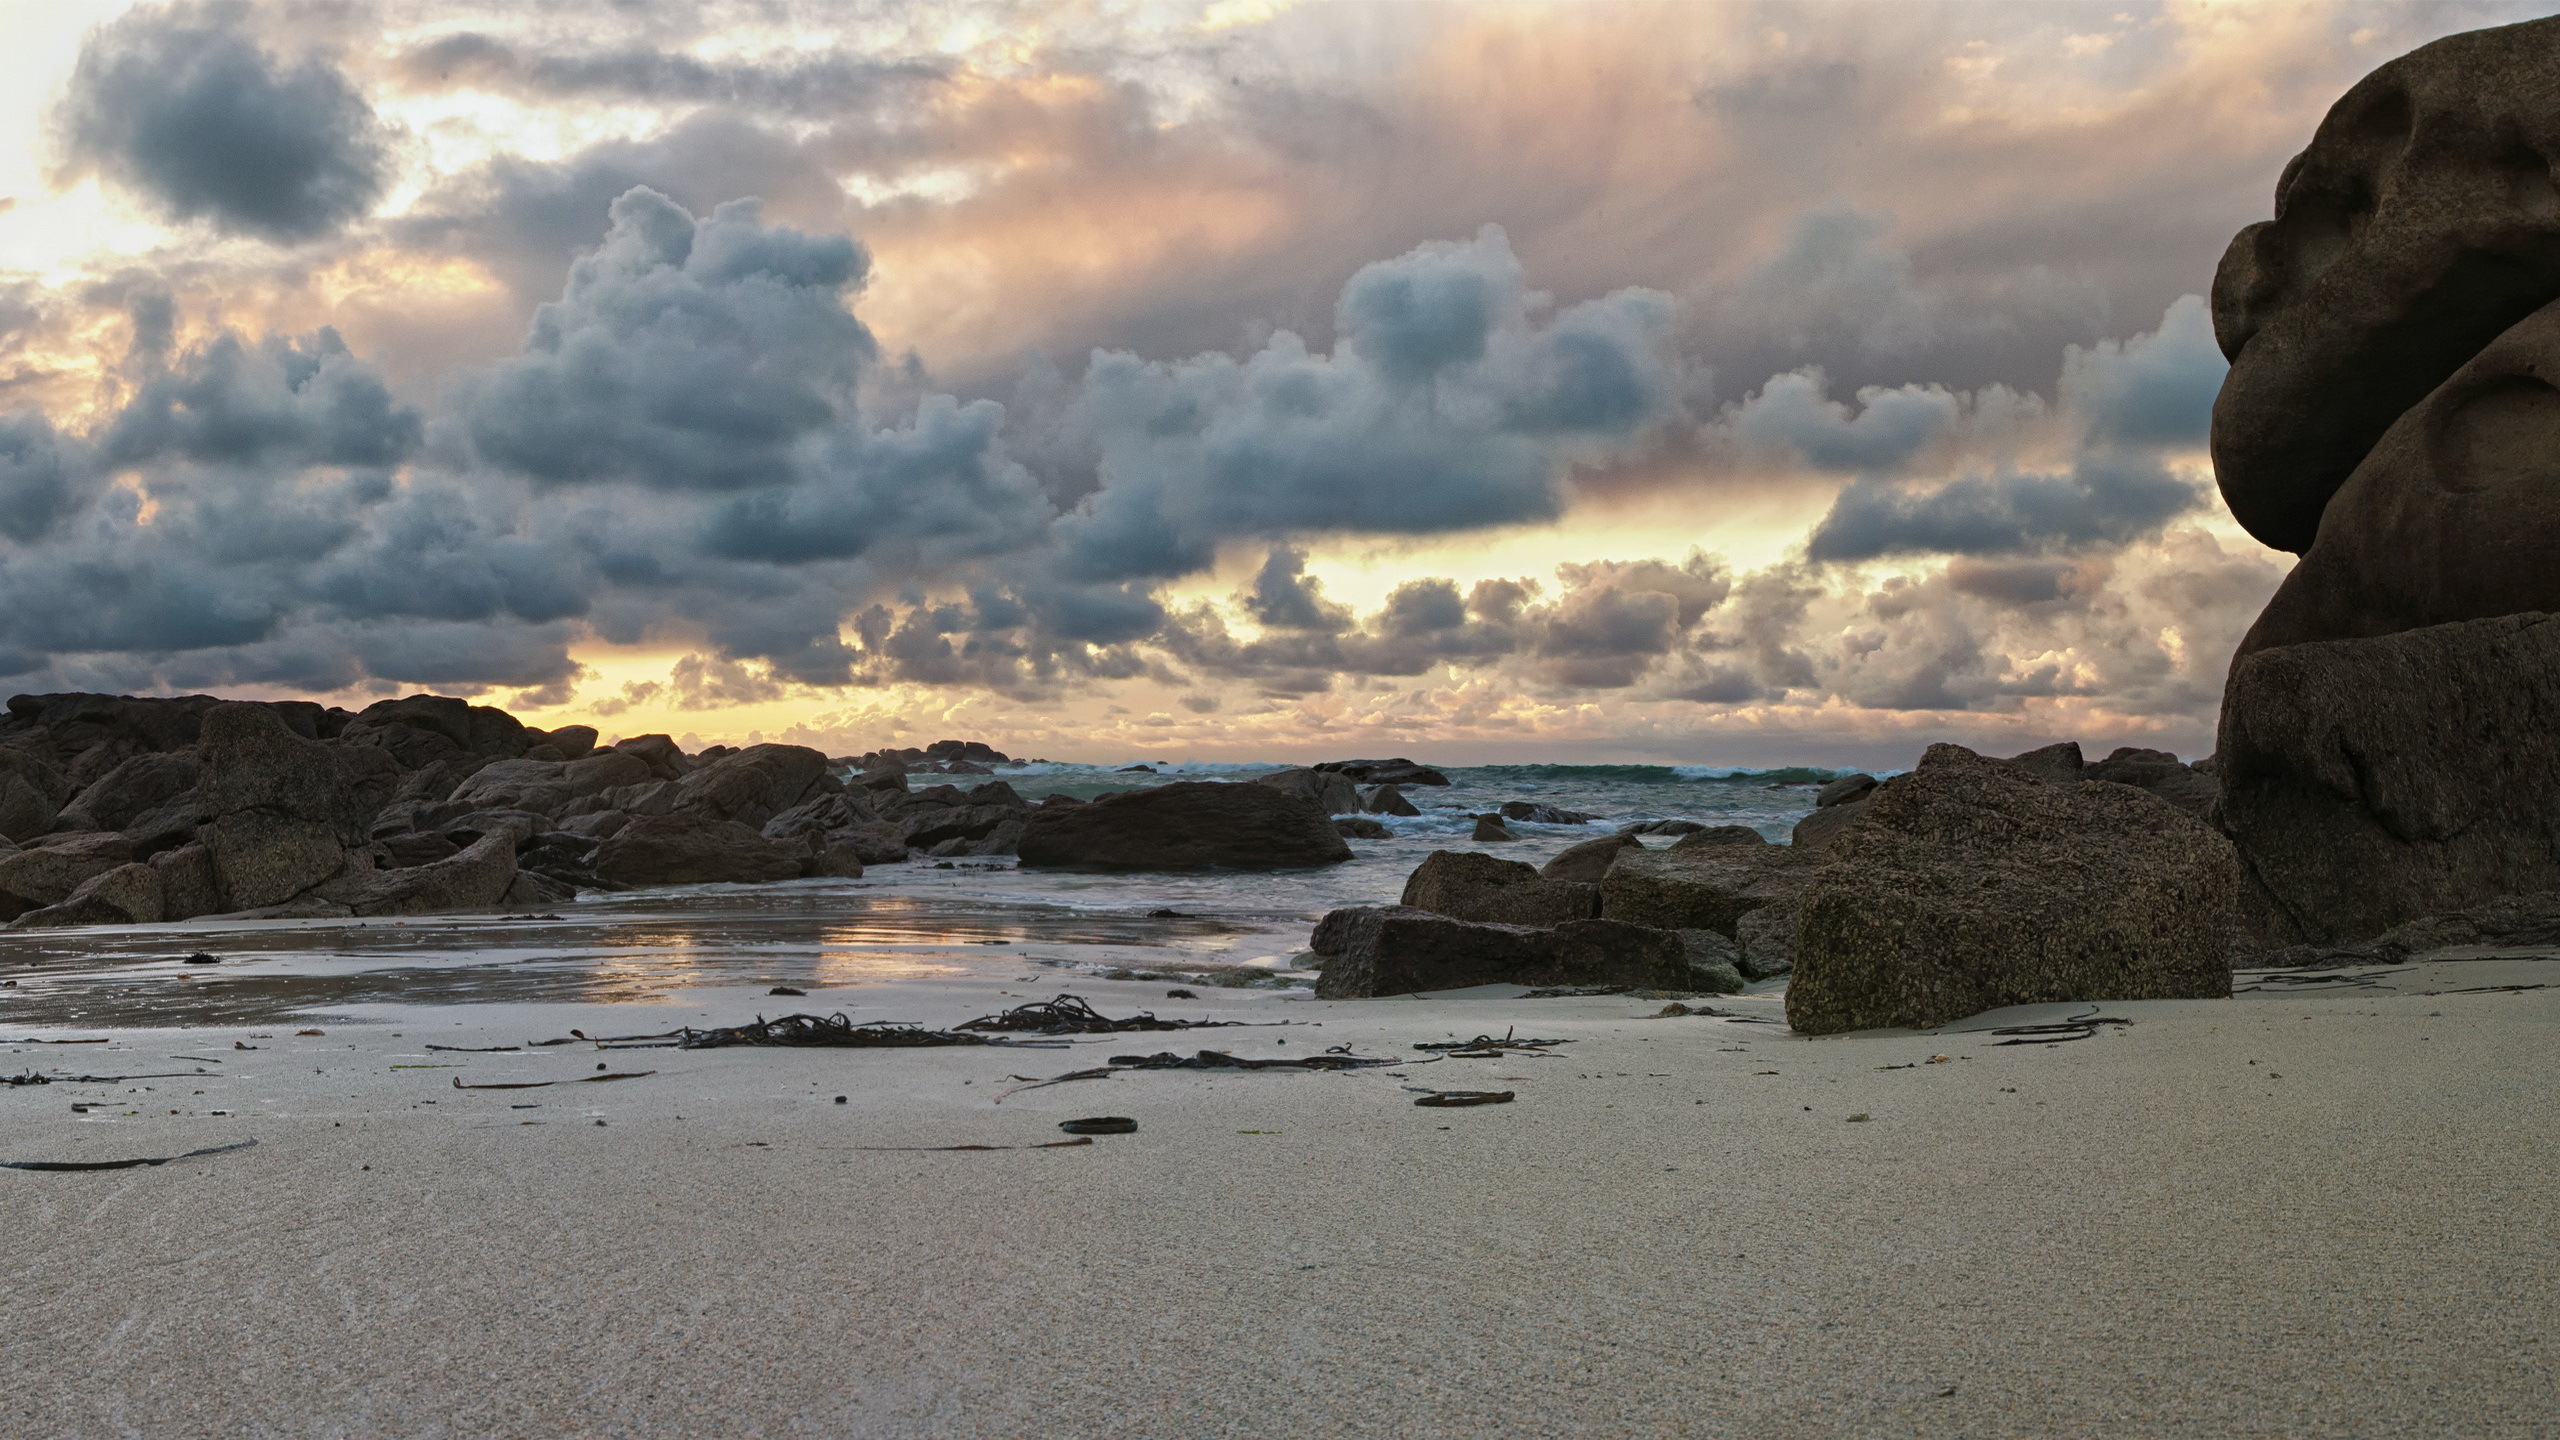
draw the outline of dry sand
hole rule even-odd
[[[254,1137],[255,1148],[143,1170],[0,1174],[0,1428],[13,1435],[2125,1435],[2534,1435],[2559,1433],[2560,990],[2423,993],[2560,979],[2560,961],[2476,958],[2405,969],[2374,986],[2103,1007],[2135,1023],[2074,1044],[1998,1046],[1980,1028],[2074,1011],[2006,1012],[1952,1031],[1803,1040],[1775,1024],[1647,1016],[1659,1002],[1489,994],[1328,1004],[1281,991],[1215,991],[1169,1003],[1162,984],[1078,983],[1102,1009],[1306,1022],[1286,1028],[1122,1037],[1033,1051],[428,1051],[813,1007],[944,1024],[1059,989],[1055,981],[910,980],[784,1001],[741,986],[692,989],[659,1004],[422,1006],[374,1023],[117,1032],[112,1046],[0,1046],[0,1066],[98,1073],[206,1070],[205,1077],[0,1090],[0,1160],[151,1156]],[[1445,1061],[1386,1074],[1143,1074],[998,1098],[1014,1074],[1052,1075],[1131,1051],[1210,1044],[1265,1056],[1348,1042],[1372,1054],[1509,1027],[1573,1039],[1551,1057]],[[1141,1129],[1080,1148],[928,1153],[863,1147],[1050,1142],[1064,1117],[1131,1115]],[[603,1062],[647,1079],[519,1091],[455,1091],[449,1082],[574,1078]],[[1418,1109],[1406,1087],[1513,1089],[1507,1107]]]

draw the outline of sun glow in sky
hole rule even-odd
[[[0,681],[13,689],[306,694],[353,706],[420,689],[472,695],[540,722],[713,741],[791,738],[841,753],[960,734],[1059,759],[1310,757],[1901,763],[1929,739],[2207,749],[2229,652],[2287,564],[2229,523],[2202,451],[2220,361],[2201,299],[2228,235],[2267,211],[2276,174],[2354,77],[2445,30],[2526,17],[2548,6],[1291,4],[1179,5],[15,5],[0,18]]]

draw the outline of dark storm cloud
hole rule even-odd
[[[67,174],[95,173],[134,192],[173,220],[203,220],[223,231],[288,244],[325,235],[370,212],[389,184],[391,165],[382,128],[364,99],[334,65],[316,55],[291,62],[267,51],[249,31],[250,12],[238,5],[178,5],[137,9],[98,30],[84,46],[56,120]]]
[[[420,413],[396,400],[376,372],[355,358],[335,330],[324,328],[304,338],[269,337],[255,345],[227,332],[179,359],[174,367],[150,376],[105,434],[104,449],[113,463],[130,464],[166,457],[227,464],[386,466],[403,461],[419,444],[424,430]]]
[[[484,459],[542,482],[628,481],[674,491],[722,491],[779,483],[792,478],[795,449],[849,411],[855,379],[876,354],[875,343],[841,298],[864,277],[868,257],[852,240],[765,226],[755,201],[730,201],[699,221],[666,197],[644,188],[626,193],[611,206],[612,227],[601,248],[573,264],[563,297],[539,308],[523,354],[487,370],[475,383],[465,416],[472,442]]]
[[[1348,608],[1324,599],[1321,582],[1304,575],[1305,553],[1285,547],[1273,547],[1251,585],[1237,595],[1238,607],[1264,628],[1331,633],[1348,628],[1352,616]]]
[[[2064,403],[2085,420],[2093,440],[2141,446],[2202,447],[2208,434],[2213,403],[2228,367],[2214,338],[2210,317],[2202,297],[2189,295],[2169,306],[2158,329],[2121,342],[2109,340],[2067,352],[2059,389]]]
[[[1490,226],[1469,243],[1435,242],[1359,271],[1344,288],[1336,322],[1343,342],[1327,356],[1285,331],[1242,362],[1215,352],[1167,365],[1116,352],[1096,355],[1062,424],[1095,453],[1100,487],[1057,524],[1064,572],[1089,581],[1170,576],[1207,567],[1221,542],[1335,531],[1419,534],[1552,518],[1562,512],[1564,476],[1574,460],[1641,448],[1650,428],[1678,414],[1677,362],[1668,350],[1669,299],[1646,291],[1621,291],[1541,320],[1503,232]]]
[[[2134,541],[2203,504],[2203,492],[2150,460],[2131,456],[2087,457],[2066,473],[2001,472],[1928,487],[1861,478],[1845,489],[1811,535],[1807,553],[1815,561],[1858,561],[1898,555],[1990,555],[2034,553]]]
[[[42,414],[30,412],[0,416],[0,533],[23,545],[39,540],[86,501],[92,480],[75,442],[67,455],[65,440]]]

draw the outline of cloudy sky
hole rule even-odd
[[[2015,749],[2057,737],[2205,753],[2229,652],[2290,561],[2241,535],[2214,496],[2202,440],[2222,366],[2201,297],[2231,232],[2268,213],[2275,177],[2347,84],[2416,43],[2554,5],[1138,3],[55,4],[0,10],[0,687],[370,698],[422,689],[474,695],[542,723],[858,750],[960,734],[1059,759],[1298,757],[1904,763],[1933,737]]]

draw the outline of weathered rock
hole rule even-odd
[[[680,779],[693,768],[692,763],[670,737],[663,734],[651,734],[621,740],[612,747],[614,752],[635,756],[647,764],[656,778],[673,781]]]
[[[1593,815],[1553,806],[1522,801],[1508,801],[1498,808],[1503,819],[1535,823],[1565,825],[1578,825],[1590,823],[1599,817]]]
[[[66,837],[0,856],[0,909],[9,919],[30,910],[60,903],[90,879],[136,860],[130,844],[120,834],[92,833]]]
[[[177,922],[219,912],[222,902],[209,850],[200,843],[193,843],[153,855],[149,862],[161,880],[163,922]]]
[[[336,824],[290,817],[271,810],[254,809],[221,816],[199,826],[197,832],[210,857],[224,913],[256,910],[280,904],[340,872],[347,855]]]
[[[1664,819],[1654,821],[1633,823],[1619,827],[1618,833],[1628,835],[1659,834],[1663,835],[1684,836],[1709,828],[1700,822],[1684,819]]]
[[[592,753],[599,737],[595,728],[583,725],[570,725],[548,731],[546,742],[559,752],[563,761],[574,762],[585,758]]]
[[[2030,774],[2049,783],[2064,785],[2077,783],[2085,778],[2086,764],[2082,751],[2076,742],[2064,741],[2029,751],[2000,762]]]
[[[2162,751],[2125,747],[2113,752],[2106,760],[2090,763],[2084,773],[2086,779],[2133,785],[2201,818],[2207,818],[2219,791],[2217,780],[2178,761],[2174,755]]]
[[[573,887],[532,871],[520,869],[495,907],[512,912],[545,911],[574,901],[576,892]]]
[[[743,824],[691,812],[636,818],[599,846],[594,862],[597,875],[610,883],[637,886],[703,883],[756,883],[799,877],[809,853],[806,846],[771,840]]]
[[[316,887],[312,893],[359,916],[416,914],[490,909],[499,907],[518,875],[514,838],[504,832],[486,834],[455,855],[428,864],[396,869],[358,870],[334,878]]]
[[[0,745],[0,836],[22,843],[52,830],[62,801],[70,794],[67,779],[54,767],[33,754],[14,747]]]
[[[1915,770],[1880,785],[1855,831],[1835,844],[1804,886],[1787,1008],[1790,1025],[1808,1035],[1884,1026],[1929,1027],[2000,1006],[2025,1003],[2223,996],[2230,991],[2229,947],[2238,921],[2239,864],[2228,842],[2191,816],[2128,787],[2040,780],[2030,767],[1986,759],[1954,745],[1933,745]]]
[[[348,831],[354,820],[354,807],[332,748],[294,735],[269,705],[228,701],[208,708],[203,715],[199,746],[198,809],[208,819],[249,811],[320,825],[334,835]],[[272,904],[267,900],[240,905]]]
[[[1413,993],[1495,983],[1542,985],[1613,985],[1672,990],[1690,987],[1686,951],[1675,934],[1602,920],[1578,920],[1550,928],[1468,922],[1400,905],[1334,912],[1318,927],[1317,936],[1328,944],[1316,990],[1325,999]]]
[[[855,790],[823,795],[805,801],[768,819],[760,828],[768,838],[787,839],[812,833],[825,833],[876,820],[865,791]]]
[[[1023,866],[1143,870],[1185,870],[1209,868],[1272,869],[1338,863],[1352,854],[1317,803],[1269,785],[1180,782],[1106,795],[1087,805],[1031,811],[1018,848]]]
[[[1395,785],[1378,785],[1363,798],[1362,809],[1368,813],[1401,816],[1418,816],[1422,811]]]
[[[1300,768],[1279,771],[1256,777],[1252,783],[1273,786],[1304,797],[1324,808],[1328,814],[1358,813],[1363,807],[1358,787],[1352,778],[1337,771]]]
[[[2560,833],[2552,814],[2560,789],[2560,746],[2552,740],[2552,717],[2560,714],[2560,616],[2522,615],[2430,627],[2372,639],[2316,642],[2260,651],[2236,661],[2225,692],[2218,753],[2221,825],[2239,849],[2263,903],[2266,940],[2340,943],[2361,940],[2423,916],[2466,909],[2501,895],[2560,889]]]
[[[1824,784],[1817,793],[1817,808],[1827,808],[1860,800],[1873,790],[1879,782],[1873,776],[1863,773],[1854,773],[1838,777]]]
[[[1398,758],[1383,760],[1356,760],[1318,763],[1314,769],[1341,773],[1360,785],[1447,786],[1451,782],[1440,772],[1407,759]]]
[[[1011,856],[1017,853],[1025,822],[1017,815],[1002,822],[986,835],[968,843],[967,853],[978,856]]]
[[[1802,902],[1800,891],[1744,914],[1736,923],[1737,970],[1748,980],[1764,980],[1788,974],[1793,969]]]
[[[2519,321],[2397,420],[2329,501],[2316,537],[2241,643],[2239,654],[2311,641],[2373,637],[2438,624],[2521,613],[2560,611],[2560,387],[2560,301]],[[2560,222],[2554,222],[2551,242],[2560,246]]]
[[[1504,824],[1500,817],[1488,814],[1476,816],[1471,838],[1478,842],[1505,842],[1516,841],[1519,837]]]
[[[12,922],[11,928],[28,929],[94,925],[155,924],[163,920],[162,889],[159,873],[149,864],[129,863],[89,878],[58,904],[31,911]]]
[[[631,818],[625,811],[605,810],[560,821],[560,828],[566,832],[600,840],[610,837],[628,824]]]
[[[1569,920],[1597,918],[1599,907],[1599,887],[1592,883],[1547,879],[1531,865],[1474,852],[1434,851],[1411,873],[1402,891],[1401,905],[1466,920],[1526,926],[1552,926]]]
[[[457,781],[493,761],[520,758],[535,741],[522,724],[504,711],[451,697],[417,695],[374,703],[347,722],[339,737],[348,748],[382,750],[405,771],[435,769]]]
[[[910,850],[899,827],[884,821],[868,821],[828,832],[829,846],[846,848],[862,865],[897,863],[906,859]],[[1019,835],[1015,837],[1018,848]]]
[[[196,788],[199,765],[193,753],[141,754],[126,760],[79,792],[63,809],[56,823],[63,828],[120,831],[143,815]]]
[[[1684,948],[1688,988],[1714,994],[1737,994],[1745,988],[1745,978],[1738,967],[1739,950],[1734,940],[1713,930],[1689,929],[1675,932]]]
[[[2560,296],[2560,205],[2553,204],[2551,176],[2560,159],[2560,22],[2548,19],[2448,36],[2381,66],[2343,95],[2278,182],[2274,220],[2242,229],[2224,256],[2212,290],[2215,333],[2231,366],[2215,404],[2211,450],[2223,494],[2239,523],[2268,545],[2299,552],[2311,548],[2332,496],[2394,422],[2510,327]]]
[[[832,793],[840,788],[827,774],[824,753],[806,746],[758,743],[695,768],[678,781],[675,808],[756,827],[816,794]]]
[[[375,842],[391,869],[429,864],[459,854],[463,847],[445,835],[437,833],[410,833]]]
[[[1018,825],[1027,811],[997,804],[913,807],[901,813],[896,822],[909,848],[930,849],[955,839],[966,844],[984,839],[1008,824]]]
[[[1728,845],[1756,846],[1765,845],[1768,841],[1755,829],[1740,824],[1705,827],[1682,836],[1668,848],[1676,851]]]
[[[1336,832],[1347,839],[1355,838],[1376,840],[1392,838],[1392,833],[1382,822],[1362,816],[1337,816],[1333,822]]]
[[[1596,885],[1622,851],[1644,849],[1642,843],[1631,835],[1620,833],[1578,843],[1561,852],[1539,870],[1540,875],[1550,880],[1582,882]]]
[[[1797,850],[1810,855],[1822,851],[1857,823],[1864,814],[1867,800],[1861,799],[1816,810],[1798,822],[1791,833],[1791,845]]]
[[[1731,937],[1741,917],[1794,891],[1805,873],[1803,858],[1790,847],[1735,845],[1688,850],[1626,851],[1608,868],[1601,882],[1601,917],[1666,930],[1709,929]]]

